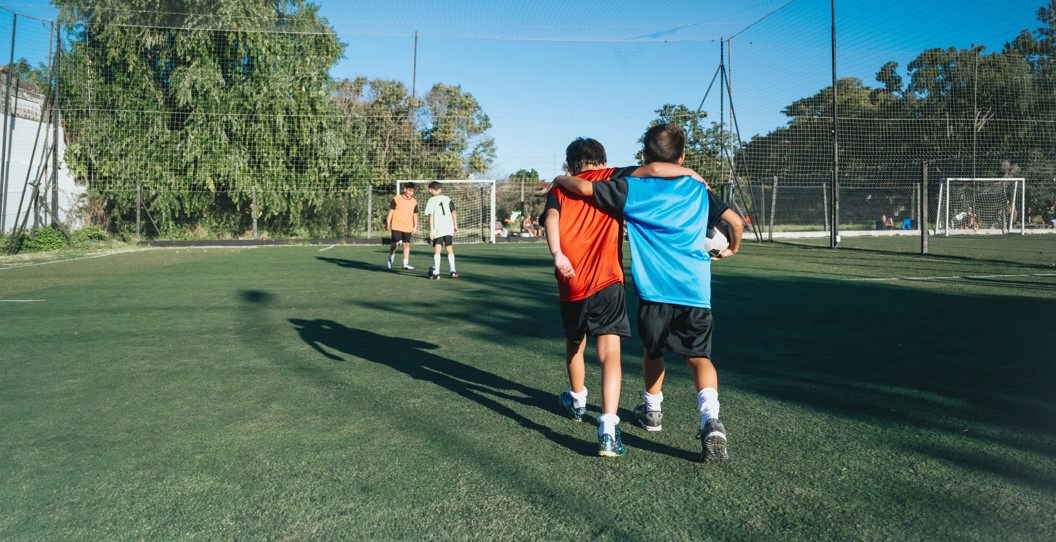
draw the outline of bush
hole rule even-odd
[[[22,245],[20,248],[25,249],[46,251],[57,250],[68,246],[68,241],[65,236],[57,227],[50,226],[33,229],[28,235],[24,237]]]
[[[90,247],[93,242],[108,241],[110,237],[106,230],[99,226],[86,226],[73,232],[72,237],[72,244],[77,247],[86,248]]]

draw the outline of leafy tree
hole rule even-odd
[[[719,124],[715,123],[705,126],[706,113],[693,111],[683,105],[666,104],[656,111],[658,118],[650,122],[650,127],[661,124],[672,123],[680,126],[686,137],[686,157],[683,165],[696,171],[713,184],[723,180],[723,171],[728,175],[731,170],[729,158],[733,152],[731,146],[733,141],[732,134],[723,130]],[[643,159],[640,149],[636,154],[638,161]],[[644,134],[638,141],[644,145]],[[722,150],[725,142],[727,150]]]
[[[109,211],[118,225],[133,212],[135,186],[142,187],[152,218],[161,230],[172,231],[195,226],[217,231],[238,231],[245,228],[254,186],[262,220],[274,231],[303,229],[332,202],[320,190],[341,190],[363,175],[365,155],[347,115],[342,114],[332,97],[333,82],[328,73],[344,49],[315,6],[303,0],[264,2],[252,0],[207,0],[182,2],[162,13],[151,0],[59,0],[60,19],[72,39],[63,66],[63,101],[67,116],[69,144],[66,157],[71,168],[109,201]]]

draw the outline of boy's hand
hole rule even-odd
[[[736,254],[731,249],[727,248],[721,251],[716,255],[712,256],[713,259],[721,259],[730,257]]]
[[[564,254],[559,252],[559,253],[554,254],[554,265],[558,272],[565,278],[571,278],[575,277],[575,272],[569,260]]]

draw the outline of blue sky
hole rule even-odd
[[[458,85],[475,96],[492,121],[498,156],[492,176],[498,177],[522,169],[537,169],[545,179],[559,173],[567,142],[579,136],[595,137],[607,146],[611,165],[631,164],[640,136],[663,103],[700,106],[720,60],[719,38],[733,36],[728,67],[733,89],[733,102],[742,137],[765,133],[787,122],[781,110],[796,99],[809,96],[831,84],[829,0],[753,0],[700,1],[684,0],[527,0],[523,2],[497,2],[493,0],[459,0],[360,2],[315,0],[347,48],[345,56],[332,70],[332,75],[402,80],[410,88],[415,72],[419,96],[436,83]],[[983,45],[994,52],[1024,29],[1037,29],[1036,12],[1043,0],[949,0],[872,2],[836,0],[837,75],[858,77],[871,86],[876,72],[885,61],[896,60],[904,77],[906,65],[926,48]],[[48,19],[56,11],[42,2],[2,3],[9,9]],[[702,106],[711,120],[719,121],[720,94],[717,83]],[[414,66],[414,32],[419,32],[416,72]],[[10,25],[0,13],[0,32]],[[0,55],[7,55],[9,45],[0,45]]]

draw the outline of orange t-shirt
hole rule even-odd
[[[623,284],[625,280],[622,263],[622,246],[623,236],[622,215],[610,213],[599,208],[592,197],[579,196],[557,186],[551,193],[547,208],[556,208],[560,213],[559,228],[561,249],[575,270],[576,276],[568,280],[555,270],[560,301],[576,301],[585,299],[614,283]],[[636,168],[624,168],[616,175],[616,167],[582,172],[576,176],[591,181],[605,181],[615,177],[622,177]]]
[[[390,208],[393,212],[390,230],[407,233],[412,233],[414,229],[414,215],[418,213],[417,201],[414,197],[407,198],[401,194],[395,196],[390,204]]]

